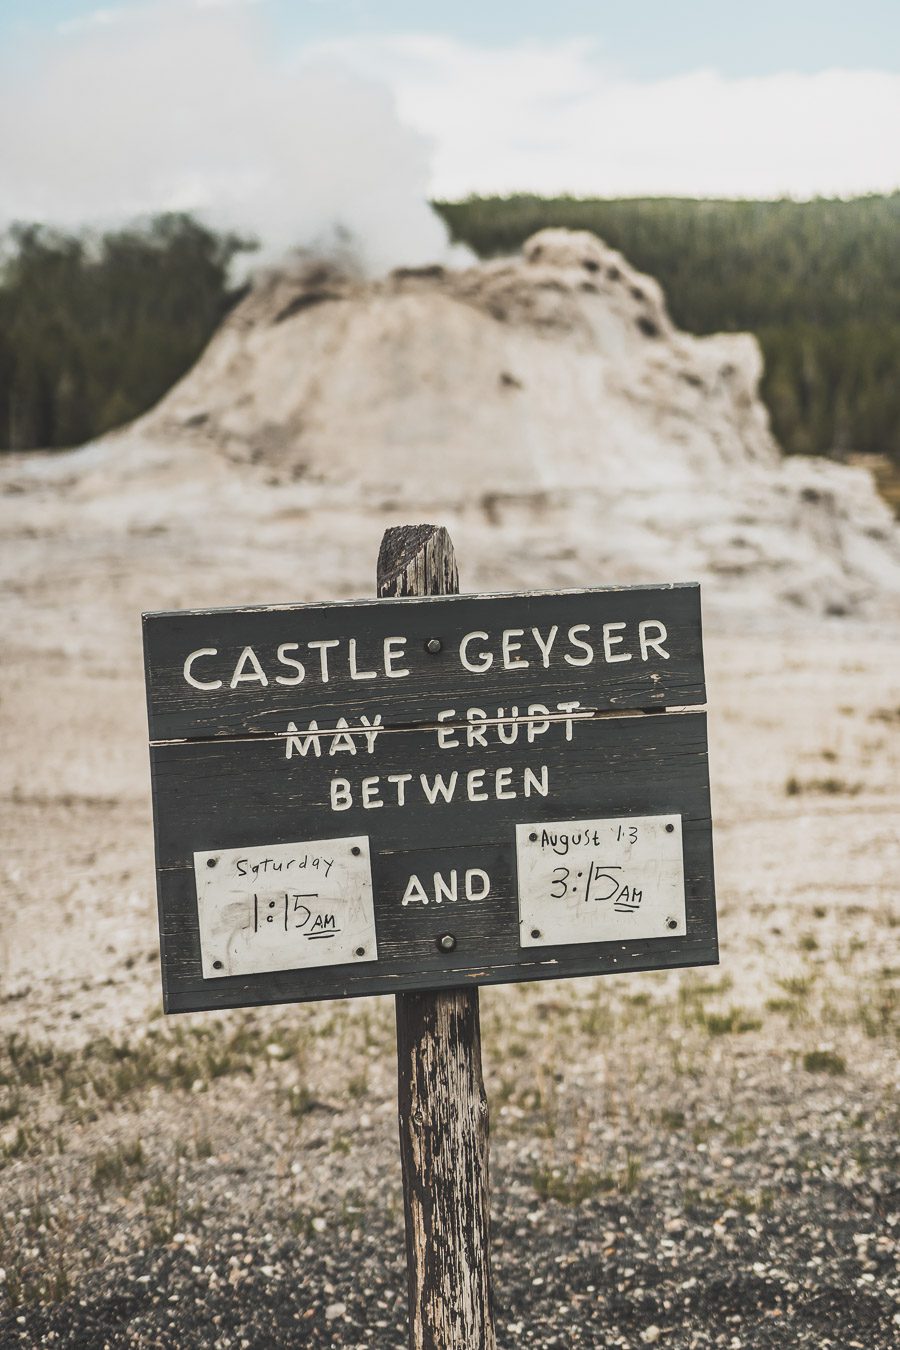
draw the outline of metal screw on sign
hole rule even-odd
[[[457,944],[456,939],[452,934],[447,933],[440,936],[438,940],[438,945],[441,951],[446,952],[451,952],[455,949]]]
[[[438,654],[442,649],[442,643],[440,639],[436,638],[431,638],[425,643],[426,650],[431,654]]]

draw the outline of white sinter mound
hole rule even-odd
[[[818,461],[781,458],[758,395],[762,358],[750,335],[688,336],[672,327],[659,286],[590,234],[546,229],[527,242],[521,256],[451,272],[440,268],[400,271],[377,283],[354,280],[330,265],[305,261],[263,278],[224,324],[197,365],[153,411],[127,431],[65,460],[86,500],[118,498],[117,509],[141,528],[170,528],[178,513],[215,517],[214,537],[232,542],[250,526],[270,539],[273,519],[309,517],[291,550],[307,591],[366,590],[369,570],[326,570],[317,586],[323,520],[330,515],[329,533],[374,540],[385,522],[429,516],[463,531],[466,585],[547,586],[696,578],[706,583],[709,602],[750,611],[796,605],[817,612],[874,614],[900,596],[900,535],[865,471]]]

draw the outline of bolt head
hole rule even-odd
[[[530,842],[536,842],[538,839],[538,834],[535,832],[531,832],[528,837]]]
[[[537,939],[541,937],[541,930],[537,928],[533,928],[531,931],[531,936],[533,939]]]
[[[675,930],[678,926],[678,921],[673,917],[669,917],[666,921],[666,926],[671,930]]]
[[[355,949],[355,954],[357,957],[361,957],[365,955],[365,948],[361,946]]]
[[[425,643],[426,650],[431,654],[438,654],[442,649],[442,641],[438,638],[431,638]]]
[[[217,858],[207,858],[207,867],[212,868],[217,865]]]
[[[443,952],[451,952],[457,947],[456,938],[451,934],[447,933],[440,936],[438,940],[438,947]]]

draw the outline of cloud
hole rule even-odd
[[[354,233],[370,270],[433,260],[446,254],[446,232],[427,204],[427,196],[522,191],[586,194],[807,195],[894,189],[900,182],[895,130],[900,123],[900,74],[843,70],[734,80],[701,70],[662,80],[637,81],[606,65],[595,42],[586,39],[480,48],[436,35],[359,36],[282,51],[269,31],[269,7],[253,0],[149,0],[97,10],[76,27],[49,36],[39,48],[0,56],[0,209],[4,219],[43,220],[67,226],[111,223],[162,210],[194,210],[216,224],[255,234],[270,257],[295,244],[322,245],[343,229]]]
[[[0,146],[0,208],[6,219],[41,220],[72,228],[88,223],[106,225],[161,210],[196,210],[215,224],[258,235],[271,257],[296,244],[327,246],[340,230],[352,233],[366,266],[376,272],[400,262],[427,262],[447,251],[446,231],[427,203],[432,148],[424,135],[401,125],[388,85],[327,57],[282,56],[269,39],[262,6],[169,1],[107,11],[82,28],[51,39],[20,68],[0,69],[0,123],[8,130]]]
[[[783,73],[753,78],[726,78],[708,69],[650,81],[631,80],[604,63],[598,45],[588,40],[479,49],[439,36],[348,39],[319,45],[318,51],[391,85],[403,120],[432,138],[436,146],[431,183],[435,196],[524,191],[605,195],[793,196],[844,195],[900,187],[897,129],[900,124],[900,74],[860,70],[827,70],[817,74]]]

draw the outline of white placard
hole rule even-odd
[[[368,836],[360,836],[194,853],[203,978],[208,979],[243,974],[375,961],[377,957]]]
[[[673,815],[544,822],[516,825],[520,945],[525,947],[684,936],[686,931],[681,816]]]

